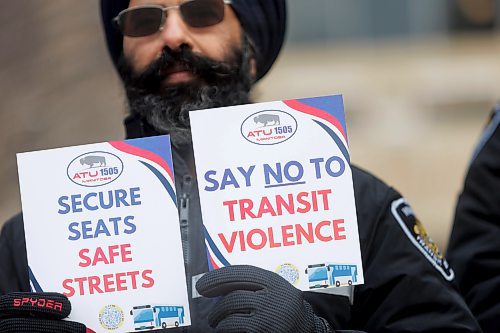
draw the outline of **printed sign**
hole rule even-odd
[[[254,104],[191,112],[190,117],[209,265],[211,269],[237,264],[248,264],[275,271],[301,290],[318,290],[363,283],[363,277],[352,179],[342,97],[338,96],[322,97]]]
[[[176,199],[169,136],[110,142],[17,154],[31,287],[33,291],[60,292],[68,296],[72,304],[71,320],[81,322],[97,332],[130,332],[190,325],[190,317]]]

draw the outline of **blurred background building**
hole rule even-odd
[[[445,247],[452,219],[454,206],[472,149],[492,107],[500,95],[500,0],[313,0],[289,0],[289,32],[284,51],[271,72],[258,86],[254,95],[256,101],[305,97],[340,93],[344,95],[352,161],[371,171],[402,192],[409,200],[429,232],[441,247]],[[18,0],[0,2],[0,224],[21,209],[14,153],[119,139],[124,137],[121,121],[125,114],[124,97],[119,80],[107,55],[99,21],[97,0]]]

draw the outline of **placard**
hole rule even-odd
[[[195,158],[209,265],[211,269],[238,264],[248,264],[275,271],[301,290],[318,290],[364,283],[351,170],[342,96],[321,97],[253,104],[190,112]]]
[[[31,287],[33,291],[60,292],[68,296],[72,304],[71,320],[83,323],[96,332],[130,332],[190,325],[190,316],[172,165],[169,136],[147,138],[94,144],[17,154]]]

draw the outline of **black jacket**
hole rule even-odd
[[[500,328],[500,167],[500,104],[494,111],[489,124],[486,128],[476,149],[464,182],[464,187],[457,204],[454,223],[450,239],[448,251],[449,259],[456,271],[457,281],[466,301],[485,332],[499,332]]]
[[[335,294],[306,292],[305,297],[312,305],[317,315],[326,319],[334,329],[354,329],[371,332],[480,332],[479,327],[463,300],[449,280],[453,280],[453,272],[441,256],[421,225],[414,217],[410,207],[399,193],[368,173],[353,167],[353,178],[365,281],[364,285],[331,289]],[[201,226],[201,214],[196,180],[192,175],[192,149],[174,149],[173,156],[186,267],[190,295],[192,284],[191,277],[207,271],[206,251]],[[22,216],[18,215],[6,223],[0,238],[0,293],[29,289]],[[193,326],[168,332],[213,332],[206,325],[206,316],[212,303],[209,299],[197,298],[192,300],[191,309]],[[129,125],[129,138],[148,135],[148,131],[144,131],[133,121]]]

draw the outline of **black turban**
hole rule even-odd
[[[286,0],[232,0],[231,5],[239,19],[244,31],[245,31],[255,49],[257,64],[257,79],[262,78],[266,74],[273,64],[277,57],[283,44],[286,26]],[[101,0],[101,12],[106,38],[108,49],[115,66],[117,65],[122,52],[122,48],[123,36],[112,26],[112,19],[122,10],[128,7],[129,0]]]

